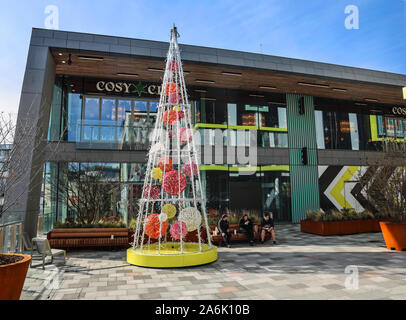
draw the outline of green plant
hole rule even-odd
[[[132,219],[129,224],[129,228],[135,230],[137,225],[137,221],[136,219]]]
[[[65,222],[64,223],[60,222],[56,222],[54,225],[54,228],[125,228],[126,224],[123,222],[114,223],[106,222],[89,223]]]

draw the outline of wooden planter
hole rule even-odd
[[[62,228],[58,229],[54,229],[46,235],[52,248],[64,249],[77,248],[94,248],[99,247],[103,248],[107,247],[111,248],[115,247],[122,248],[128,248],[130,241],[130,233],[128,228]]]
[[[19,300],[23,287],[31,259],[31,257],[27,255],[19,254],[3,254],[6,255],[16,255],[25,257],[22,260],[12,264],[4,265],[0,266],[0,300]]]
[[[326,222],[318,221],[302,220],[300,224],[301,228],[301,232],[316,234],[324,236],[335,235],[345,235],[361,233],[380,232],[381,230],[378,219],[371,219],[367,220],[360,220],[338,221],[332,221]]]
[[[388,250],[406,251],[406,222],[385,221],[381,221],[380,225],[386,245]]]

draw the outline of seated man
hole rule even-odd
[[[272,238],[274,244],[276,244],[276,235],[274,229],[274,225],[273,221],[270,217],[270,213],[266,213],[261,223],[262,230],[261,233],[261,244],[263,244],[264,243],[266,234],[271,234]]]
[[[251,220],[249,219],[247,214],[245,214],[241,219],[239,225],[240,232],[246,235],[249,241],[251,246],[255,245],[254,244],[254,240],[253,224]]]
[[[219,222],[218,223],[218,229],[222,237],[224,242],[227,246],[229,249],[230,247],[230,240],[232,235],[231,234],[229,227],[228,216],[225,214],[223,214],[223,215]]]

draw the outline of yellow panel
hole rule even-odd
[[[202,251],[200,252],[200,248],[198,243],[184,243],[184,250],[182,255],[180,252],[180,243],[163,243],[161,246],[160,254],[158,254],[158,244],[152,244],[144,246],[142,251],[139,249],[133,249],[131,248],[127,250],[127,262],[131,264],[143,267],[160,268],[168,268],[187,267],[207,264],[217,260],[217,247],[202,244]]]
[[[405,99],[406,101],[406,87],[403,87],[403,99]]]

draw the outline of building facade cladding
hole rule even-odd
[[[381,113],[355,105],[354,102],[304,96],[304,114],[300,114],[299,106],[301,95],[263,93],[264,97],[253,97],[243,90],[215,88],[188,86],[191,96],[195,128],[201,133],[203,148],[202,159],[206,159],[205,153],[211,152],[210,160],[202,164],[201,170],[210,214],[213,219],[223,212],[233,212],[237,217],[246,211],[257,217],[267,210],[273,212],[275,220],[299,222],[309,209],[353,208],[361,212],[365,206],[365,201],[356,195],[357,183],[345,183],[363,174],[371,157],[379,158],[386,137],[390,137],[402,144],[406,138],[406,118],[400,114],[395,117],[385,117],[386,111]],[[135,80],[143,86],[142,92],[116,95],[104,88],[107,82],[120,82],[115,80],[56,75],[49,47],[84,52],[99,52],[107,55],[128,54],[164,59],[166,53],[167,43],[35,29],[32,35],[18,118],[27,116],[40,119],[37,126],[48,134],[48,143],[42,146],[33,143],[33,154],[27,156],[28,171],[26,179],[27,186],[42,185],[38,180],[44,177],[43,193],[39,187],[23,190],[21,199],[12,211],[25,214],[25,231],[32,235],[36,233],[38,212],[40,212],[40,228],[48,232],[55,222],[75,217],[75,195],[61,193],[62,188],[54,188],[55,181],[65,186],[69,184],[69,172],[100,172],[100,182],[111,185],[111,192],[106,199],[106,214],[119,215],[128,222],[136,213],[136,202],[142,185],[146,155],[149,144],[149,135],[154,125],[159,83]],[[182,58],[189,61],[258,68],[292,72],[296,66],[311,63],[305,61],[209,48],[182,45]],[[314,66],[328,70],[331,76],[354,81],[363,81],[400,87],[406,85],[406,76],[336,66],[311,62],[312,67],[304,68],[314,76],[321,76]],[[230,165],[227,161],[228,146],[243,148],[247,154],[252,146],[252,135],[256,135],[257,147],[257,164],[253,175],[242,174],[240,169],[245,165]],[[302,163],[301,156],[303,148],[307,148],[307,164]],[[223,146],[221,158],[217,155],[219,142]],[[94,95],[95,89],[102,89],[100,95]],[[391,106],[379,106],[384,110],[390,110]]]

